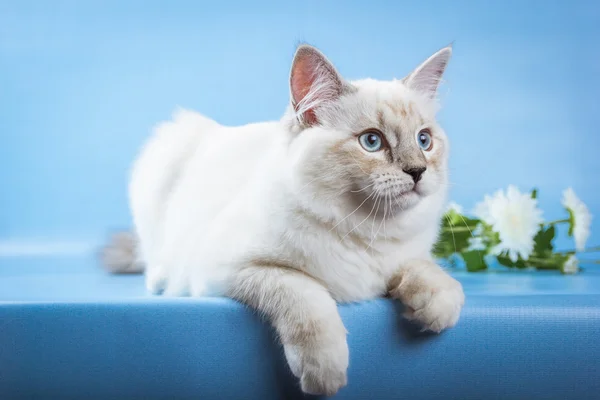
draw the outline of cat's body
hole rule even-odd
[[[344,220],[357,206],[353,204],[329,199],[317,209],[313,206],[315,193],[308,177],[296,174],[288,151],[292,138],[280,122],[254,124],[242,127],[223,127],[197,114],[180,110],[174,121],[159,128],[156,139],[148,145],[134,169],[131,186],[131,201],[151,291],[175,295],[224,295],[233,270],[259,260],[267,260],[275,265],[303,270],[326,284],[337,301],[357,301],[383,295],[387,292],[387,283],[401,261],[427,255],[436,236],[440,214],[430,210],[442,210],[444,195],[430,198],[416,206],[410,215],[404,214],[382,221],[382,215],[392,204],[389,198],[379,200],[379,218],[356,212]],[[165,175],[165,182],[159,178],[174,155],[176,159],[188,158]],[[189,142],[180,149],[190,154],[164,152],[171,141],[183,144],[182,139]],[[374,203],[367,213],[378,209]],[[184,138],[182,132],[195,133]]]
[[[334,302],[357,301],[390,294],[406,303],[408,317],[417,320],[427,329],[438,331],[455,324],[464,300],[460,285],[434,264],[429,252],[435,241],[446,195],[448,142],[435,120],[435,107],[430,86],[437,83],[449,56],[449,50],[438,52],[404,81],[380,82],[369,80],[345,83],[319,51],[303,45],[296,55],[291,78],[292,105],[281,121],[227,128],[196,113],[180,110],[173,121],[160,126],[135,163],[130,184],[130,198],[141,260],[145,264],[148,289],[170,295],[225,295],[247,303],[268,317],[280,335],[291,370],[301,379],[302,389],[311,393],[334,393],[345,384],[348,355],[344,328]]]

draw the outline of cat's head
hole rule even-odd
[[[290,78],[291,105],[287,115],[287,122],[294,137],[291,146],[294,169],[301,174],[300,180],[324,201],[373,211],[377,203],[386,200],[388,214],[397,214],[415,206],[425,199],[435,195],[444,196],[447,184],[447,162],[449,146],[445,133],[436,122],[436,94],[440,80],[451,55],[451,47],[441,49],[401,80],[385,81],[370,80],[346,81],[322,53],[313,47],[303,45],[298,48],[293,61]]]

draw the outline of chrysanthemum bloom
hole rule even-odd
[[[476,206],[474,214],[487,224],[491,226],[493,230],[499,234],[500,242],[492,251],[495,255],[506,252],[511,261],[515,262],[520,258],[527,260],[534,248],[534,238],[538,231],[542,222],[542,212],[537,206],[537,200],[532,198],[529,193],[521,193],[515,186],[510,185],[506,192],[499,190],[492,196],[485,196],[484,201]]]
[[[570,217],[570,222],[572,226],[572,230],[570,230],[574,238],[577,252],[585,249],[585,246],[590,234],[590,228],[592,216],[588,208],[576,195],[572,188],[568,188],[563,192],[562,205],[569,211]]]

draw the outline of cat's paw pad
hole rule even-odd
[[[349,353],[346,341],[345,339],[339,343],[323,346],[299,346],[285,345],[284,347],[286,358],[293,374],[299,378],[302,391],[307,394],[332,396],[347,384],[347,371],[349,359]]]
[[[445,329],[455,326],[459,318],[465,299],[464,293],[460,283],[446,274],[435,273],[430,275],[426,273],[422,275],[410,275],[402,280],[396,288],[391,292],[393,296],[400,299],[404,304],[406,308],[404,315],[408,320],[414,321],[421,325],[424,331],[430,331],[438,333]]]

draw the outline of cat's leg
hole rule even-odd
[[[168,201],[183,171],[194,154],[203,136],[219,125],[217,123],[191,111],[180,110],[175,113],[172,121],[163,123],[156,127],[152,136],[148,139],[133,165],[129,188],[129,200],[135,228],[135,235],[138,240],[137,252],[141,262],[146,265],[146,286],[151,293],[159,293],[167,289],[167,279],[170,275],[164,264],[161,255],[164,239],[164,220]]]
[[[426,330],[440,332],[455,325],[459,318],[464,301],[464,295],[461,284],[444,271],[436,263],[428,259],[407,261],[391,279],[388,286],[390,295],[394,298],[399,299],[406,306],[405,317],[410,320],[415,320]]]
[[[145,277],[146,289],[152,294],[162,294],[166,287],[167,281],[167,272],[163,266],[159,265],[149,265],[146,269],[145,273]]]
[[[346,331],[338,312],[336,304],[325,287],[309,276],[296,270],[265,265],[246,267],[236,273],[228,291],[229,296],[247,304],[269,319],[275,328],[283,345],[286,357],[291,370],[300,380],[302,390],[306,393],[332,395],[345,385],[347,380],[346,373],[349,361],[349,352],[346,339]]]

